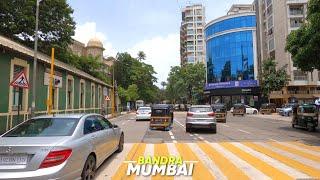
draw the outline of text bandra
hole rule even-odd
[[[153,157],[149,156],[143,157],[145,156],[139,156],[138,161],[128,161],[128,166],[126,175],[130,175],[134,174],[138,176],[140,175],[147,176],[161,175],[172,176],[177,176],[181,175],[188,176],[192,176],[193,172],[194,164],[195,161],[188,161],[188,162],[181,160],[183,159],[179,156],[155,156]]]

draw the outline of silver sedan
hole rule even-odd
[[[186,124],[186,132],[191,132],[193,128],[194,129],[211,129],[213,133],[216,133],[216,118],[212,108],[210,105],[194,105],[190,107],[188,113],[187,111]]]
[[[120,152],[123,150],[124,134],[118,126],[112,124],[102,116],[97,114],[78,114],[74,115],[68,115],[42,116],[34,118],[22,123],[6,133],[0,136],[0,179],[90,179],[94,179],[95,171],[104,161],[104,160],[115,152]]]

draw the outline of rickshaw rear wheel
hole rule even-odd
[[[311,132],[315,131],[315,127],[313,126],[308,126],[308,131]]]
[[[295,126],[296,125],[292,124],[292,128],[295,128]]]

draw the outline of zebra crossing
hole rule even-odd
[[[123,152],[115,156],[99,174],[97,174],[96,179],[110,179],[114,180],[129,179],[150,179],[154,180],[167,179],[181,179],[185,180],[192,179],[206,180],[223,179],[282,179],[320,179],[320,147],[308,145],[297,142],[219,142],[200,141],[195,143],[167,143],[157,144],[135,143],[129,143],[125,144]],[[124,162],[137,161],[139,156],[170,156],[182,156],[183,161],[191,161],[196,162],[193,171],[193,176],[162,176],[158,174],[154,176],[135,176],[135,174],[128,176],[126,174],[128,164]]]

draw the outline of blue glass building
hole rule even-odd
[[[257,106],[260,96],[257,78],[257,71],[256,28],[256,16],[254,12],[246,12],[244,13],[234,14],[221,17],[208,23],[205,28],[206,50],[207,76],[206,92],[210,97],[211,103],[218,102],[224,103],[230,106],[235,103],[244,103],[253,106]]]

